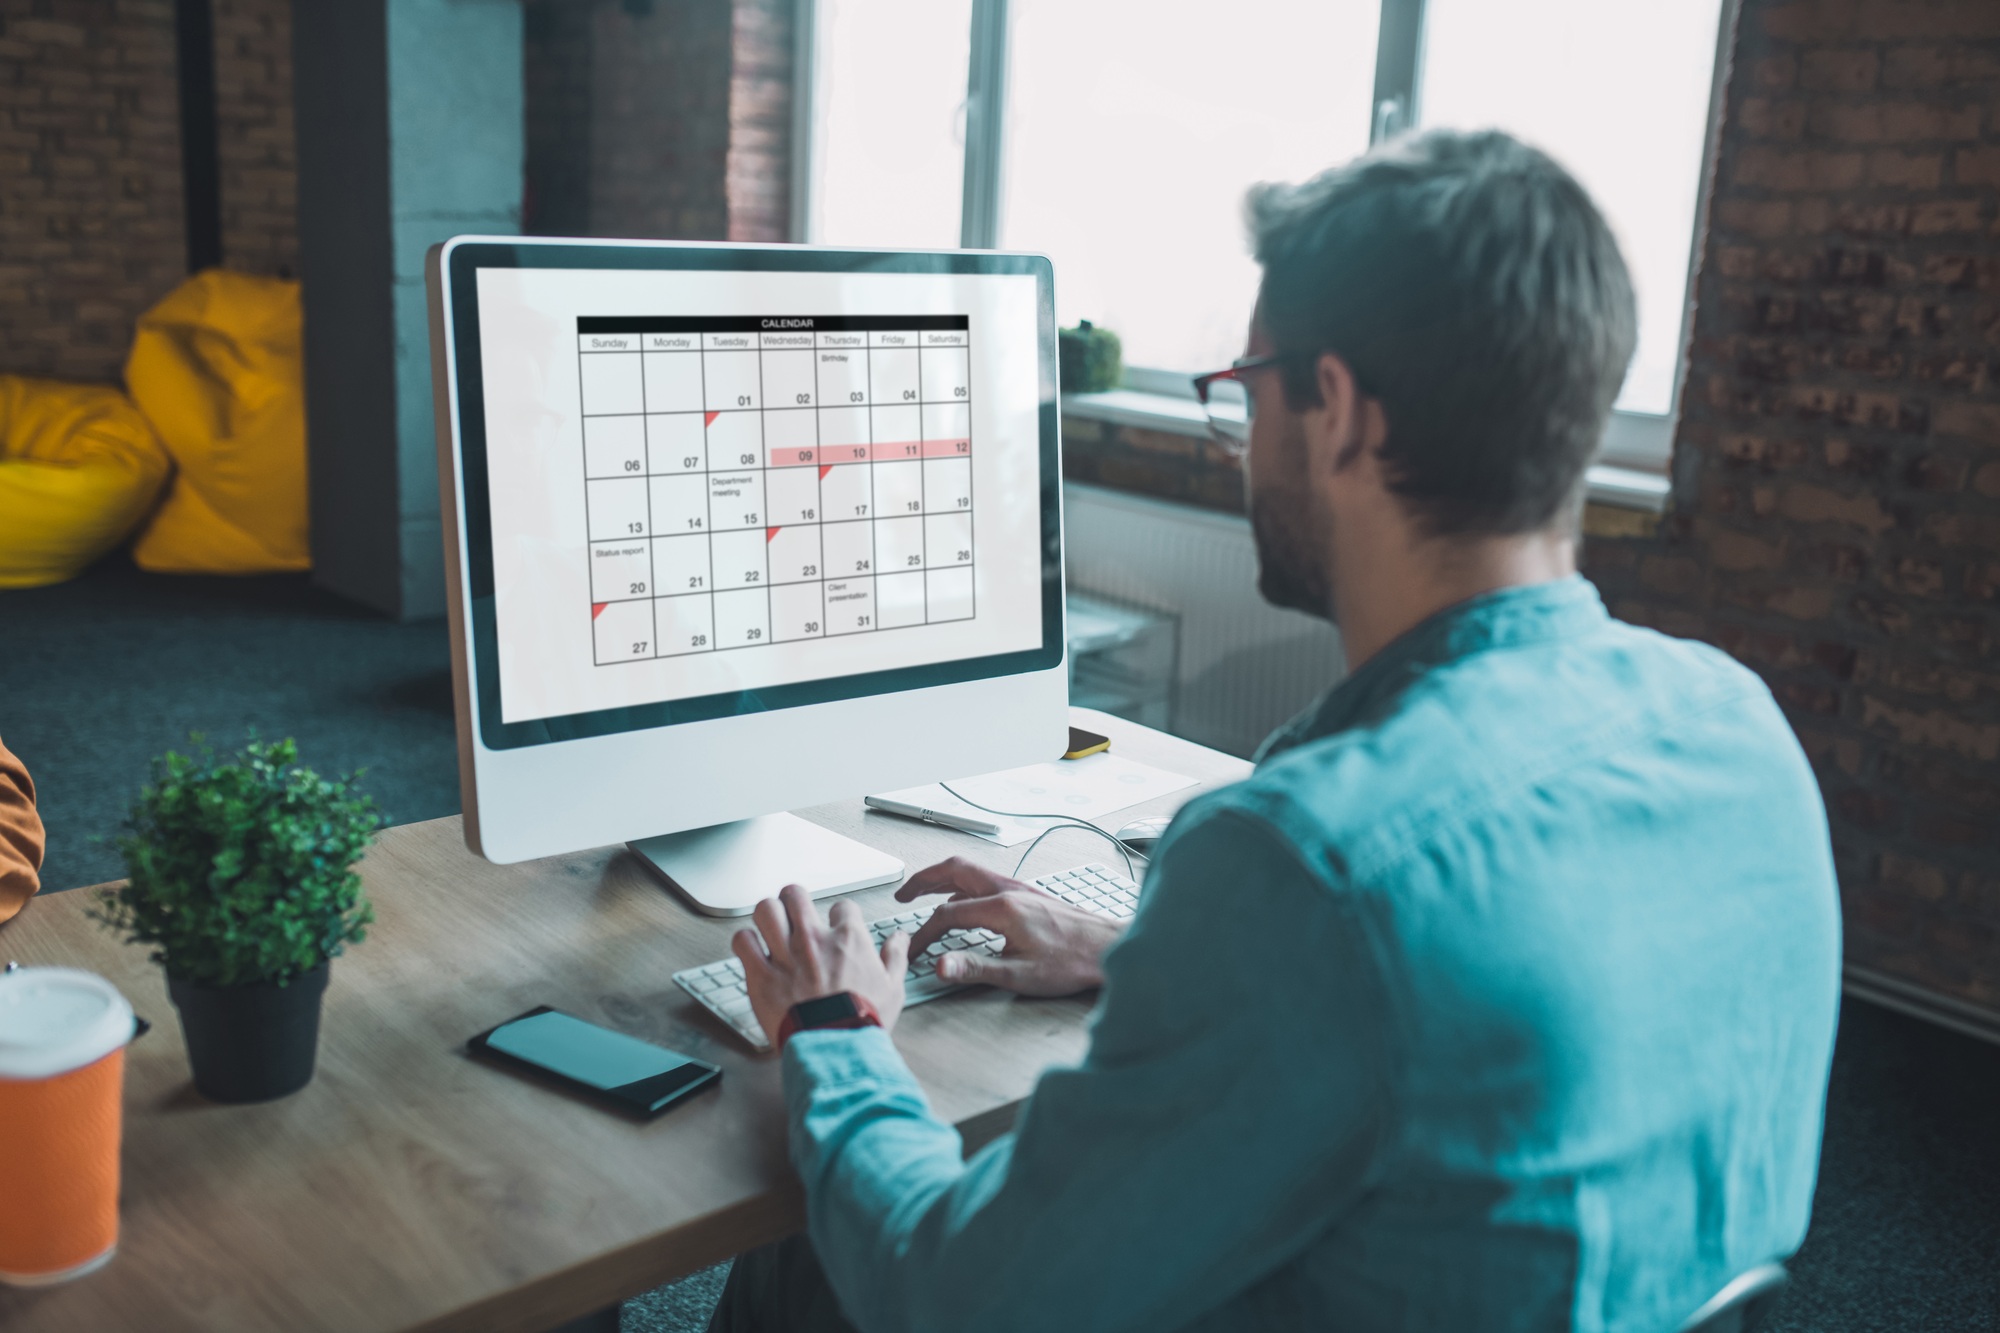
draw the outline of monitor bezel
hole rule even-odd
[[[1053,669],[1063,661],[1061,480],[1052,266],[1043,256],[1005,253],[838,250],[782,246],[737,246],[699,243],[555,241],[539,238],[519,241],[455,241],[444,247],[447,335],[452,353],[454,438],[457,455],[458,505],[467,629],[472,644],[474,711],[480,741],[496,752]],[[584,270],[729,270],[759,272],[851,272],[1033,276],[1037,285],[1042,616],[1042,644],[1039,648],[656,703],[509,722],[501,716],[488,467],[476,274],[481,268],[564,268]]]

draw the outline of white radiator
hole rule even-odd
[[[1255,551],[1248,520],[1078,483],[1065,484],[1065,536],[1069,586],[1132,605],[1170,612],[1179,617],[1179,674],[1171,728],[1176,734],[1245,757],[1265,736],[1341,676],[1338,635],[1326,622],[1268,606],[1257,593]]]

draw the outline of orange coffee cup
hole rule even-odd
[[[135,1030],[130,1003],[106,980],[88,972],[60,967],[29,967],[0,973],[0,1136],[7,1141],[0,1155],[0,1282],[21,1286],[49,1285],[82,1276],[108,1263],[117,1247],[123,1053]]]

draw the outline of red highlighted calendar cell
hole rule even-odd
[[[880,442],[869,446],[869,457],[871,461],[883,463],[890,462],[966,457],[970,450],[970,438],[961,438]]]

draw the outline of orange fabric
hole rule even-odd
[[[36,809],[34,784],[25,767],[0,741],[0,923],[12,918],[39,888],[39,868],[45,851],[45,830]],[[5,1123],[5,1116],[0,1114],[0,1123]]]
[[[79,1266],[109,1250],[117,1241],[123,1048],[88,1065],[45,1080],[0,1080],[0,1123],[7,1127],[7,1149],[0,1158],[0,1271],[15,1276],[53,1275]]]

